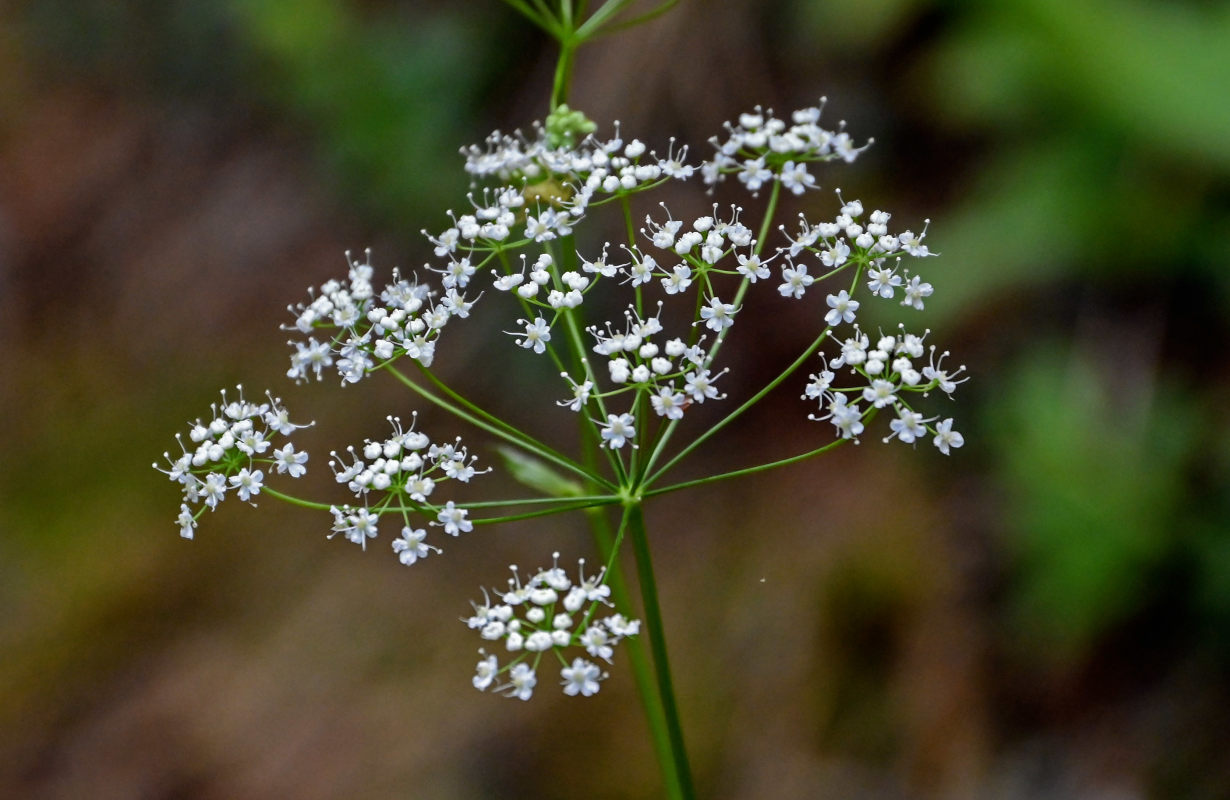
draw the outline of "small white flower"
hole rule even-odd
[[[181,504],[180,512],[176,520],[180,528],[180,534],[182,538],[189,539],[193,538],[197,523],[191,510],[187,504]]]
[[[570,667],[564,667],[561,671],[562,682],[565,694],[572,696],[579,694],[587,697],[596,694],[600,688],[599,681],[605,677],[597,665],[577,656]]]
[[[830,247],[821,252],[820,257],[823,265],[836,268],[845,263],[850,251],[849,246],[843,241],[838,241]]]
[[[501,688],[508,697],[513,697],[525,701],[530,699],[537,681],[534,671],[526,663],[519,663],[514,666],[509,675],[509,684]]]
[[[932,285],[928,283],[922,282],[918,276],[913,276],[904,289],[904,298],[901,305],[913,307],[918,310],[923,310],[924,306],[924,299],[932,295],[933,291]]]
[[[250,501],[251,497],[261,492],[263,476],[262,470],[251,471],[244,467],[238,474],[230,477],[229,482],[236,487],[239,498],[244,501]]]
[[[855,320],[855,312],[860,306],[859,302],[851,299],[847,290],[842,289],[837,295],[828,294],[826,301],[831,310],[825,316],[826,323],[830,326],[835,326],[842,322],[851,323]]]
[[[297,478],[305,474],[306,470],[305,464],[308,460],[309,454],[305,452],[295,452],[293,443],[288,443],[282,448],[274,451],[274,458],[277,474],[288,474],[293,478]]]
[[[446,535],[457,536],[462,532],[470,532],[473,528],[473,523],[467,519],[468,510],[456,507],[454,501],[450,501],[438,512],[436,524],[442,526]]]
[[[609,414],[607,424],[601,428],[601,436],[603,440],[610,449],[622,448],[628,441],[635,437],[635,419],[632,414],[626,413],[619,415]]]
[[[524,338],[516,340],[518,345],[539,354],[544,353],[546,349],[546,343],[551,340],[550,328],[542,317],[536,317],[531,323],[524,320],[517,321],[525,326]]]
[[[661,283],[666,293],[672,295],[685,292],[692,282],[692,269],[686,264],[681,263],[673,268],[672,272],[669,276],[662,279]]]
[[[808,287],[814,283],[814,277],[810,276],[806,265],[801,264],[796,266],[782,268],[782,274],[783,284],[778,287],[779,293],[785,297],[801,298]]]
[[[894,296],[894,290],[902,285],[901,277],[897,275],[893,269],[887,268],[873,268],[869,272],[870,279],[868,283],[868,288],[877,295],[888,300]]]
[[[758,191],[766,181],[772,179],[773,173],[765,167],[765,159],[761,157],[744,161],[742,170],[738,173],[738,179],[746,185],[748,189],[754,193]]]
[[[754,284],[758,279],[765,279],[770,276],[770,272],[768,268],[756,254],[749,255],[737,254],[736,258],[739,264],[736,271]]]
[[[815,177],[808,172],[806,163],[801,162],[797,164],[793,161],[788,161],[783,165],[780,178],[782,186],[788,189],[796,195],[801,195],[809,188],[815,187],[816,183]]]
[[[890,422],[890,428],[893,432],[889,439],[895,436],[905,443],[914,443],[916,439],[926,434],[925,424],[922,414],[914,412],[903,407],[898,409],[898,418]]]
[[[959,432],[952,430],[953,418],[948,418],[937,424],[935,429],[936,435],[933,440],[934,445],[945,455],[950,455],[950,448],[960,448],[964,443],[964,438]]]
[[[485,691],[491,684],[494,680],[498,672],[498,663],[495,655],[489,655],[487,658],[479,662],[476,667],[476,673],[472,679],[473,686],[480,691]]]
[[[684,394],[674,391],[672,387],[667,386],[660,389],[658,394],[651,397],[651,404],[654,410],[658,415],[671,419],[679,419],[683,416],[685,399]]]
[[[887,380],[881,379],[876,379],[872,381],[871,385],[863,390],[863,399],[868,402],[873,404],[875,408],[879,409],[891,404],[896,400],[894,384]]]
[[[701,318],[709,329],[714,331],[719,332],[733,325],[733,317],[737,311],[736,307],[732,304],[724,304],[716,297],[711,297],[707,306],[701,308],[700,313]]]
[[[423,558],[427,557],[433,549],[439,553],[438,549],[424,543],[426,529],[412,529],[409,525],[402,528],[401,536],[392,542],[392,549],[399,557],[400,562],[404,565],[408,566]]]

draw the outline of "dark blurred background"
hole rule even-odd
[[[760,102],[784,112],[829,96],[825,118],[877,143],[856,165],[822,171],[821,182],[893,212],[895,225],[932,218],[925,275],[938,289],[921,319],[973,374],[950,409],[968,444],[950,457],[869,440],[805,465],[655,502],[648,510],[686,730],[703,797],[1227,799],[1230,780],[1230,5],[1211,1],[686,0],[654,24],[581,50],[572,103],[660,148],[676,134],[701,158],[720,123]],[[205,519],[194,543],[176,535],[177,490],[148,466],[227,384],[275,389],[296,417],[320,420],[307,435],[317,496],[330,492],[325,452],[385,431],[384,415],[416,405],[390,381],[294,387],[286,381],[285,306],[344,269],[343,250],[373,246],[378,267],[419,265],[431,255],[417,231],[441,229],[467,187],[456,148],[544,115],[555,48],[502,4],[352,0],[12,0],[0,4],[0,407],[0,796],[30,798],[652,798],[660,785],[624,657],[596,699],[565,699],[546,676],[528,705],[471,690],[477,640],[455,618],[514,561],[533,569],[553,550],[593,555],[580,518],[479,530],[408,571],[379,542],[371,553],[325,539],[329,518],[266,501],[254,512],[233,501]],[[537,390],[487,366],[510,352],[508,339],[477,319],[442,340],[439,370],[478,398],[549,428],[569,419],[544,414]],[[823,436],[792,386],[705,456],[714,470],[785,455]],[[745,391],[801,345],[810,317],[795,311],[730,344],[728,392]],[[498,461],[490,442],[427,410],[422,425],[443,438],[464,433],[487,464]],[[485,498],[515,491],[494,475],[475,486]],[[829,215],[835,201],[824,191],[799,208]]]

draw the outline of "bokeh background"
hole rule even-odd
[[[599,121],[614,120],[658,148],[675,134],[701,154],[722,121],[759,103],[784,111],[830,97],[826,117],[877,143],[855,166],[822,172],[822,183],[894,212],[894,223],[932,218],[926,276],[938,289],[922,318],[973,375],[951,410],[968,444],[952,456],[869,440],[805,465],[657,502],[648,509],[683,715],[702,796],[720,798],[1230,798],[1230,19],[1226,2],[1118,0],[734,0],[684,3],[649,27],[607,38],[580,53],[572,100]],[[661,785],[624,662],[594,700],[569,700],[545,682],[527,705],[470,689],[477,640],[457,621],[480,586],[502,582],[506,565],[591,552],[580,518],[480,530],[409,571],[387,553],[324,540],[328,517],[264,502],[256,512],[232,501],[205,519],[194,543],[176,535],[177,491],[149,465],[226,385],[272,386],[310,430],[317,494],[329,492],[324,452],[384,431],[383,415],[415,407],[390,381],[293,387],[285,380],[284,307],[344,268],[343,250],[373,246],[378,266],[419,265],[431,254],[417,231],[445,226],[444,209],[464,204],[458,147],[544,115],[555,49],[503,4],[361,0],[11,0],[0,4],[0,672],[0,796],[30,798],[651,798]],[[479,321],[444,338],[439,369],[475,396],[549,429],[569,421],[542,408],[560,390],[548,374],[504,372],[510,341]],[[736,468],[823,436],[791,387],[685,470]],[[745,390],[798,347],[810,318],[799,311],[730,341],[728,391]],[[428,411],[422,425],[444,437],[468,431]],[[800,209],[832,214],[834,199],[822,191]],[[497,460],[490,442],[469,437],[487,464]],[[492,475],[484,496],[513,490]]]

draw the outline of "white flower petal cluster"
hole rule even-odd
[[[802,398],[818,402],[821,413],[809,415],[812,420],[831,422],[839,437],[857,440],[868,418],[881,409],[889,409],[897,416],[889,422],[891,434],[884,438],[885,443],[895,438],[910,445],[931,434],[935,446],[945,455],[964,444],[963,435],[951,429],[954,421],[950,418],[935,424],[939,417],[926,418],[911,407],[905,396],[911,393],[926,395],[936,389],[951,397],[957,386],[967,380],[964,365],[950,371],[942,365],[949,354],[923,343],[929,331],[920,336],[906,332],[902,325],[898,335],[882,335],[874,342],[855,325],[853,335],[842,341],[840,355],[831,361],[825,360],[825,369],[811,376]],[[836,371],[843,368],[856,380],[856,386],[835,388]]]
[[[788,242],[777,249],[775,256],[782,256],[781,280],[778,290],[781,296],[800,299],[812,284],[856,267],[867,280],[866,286],[876,298],[891,299],[902,293],[901,305],[923,310],[925,299],[933,293],[932,285],[901,267],[902,255],[918,258],[935,255],[922,243],[927,229],[916,236],[910,230],[897,235],[889,232],[890,213],[875,209],[864,219],[864,207],[859,199],[842,203],[839,214],[830,221],[813,224],[800,215],[799,230],[793,236],[780,227]],[[850,298],[850,289],[826,297],[829,310],[824,319],[829,326],[852,323],[860,303]],[[806,259],[816,257],[820,261],[818,272],[813,274]]]
[[[435,517],[427,524],[442,528],[445,534],[455,536],[473,529],[467,510],[456,506],[452,499],[439,506],[430,499],[439,484],[452,479],[466,484],[475,476],[488,471],[475,469],[476,456],[470,456],[459,438],[451,442],[433,443],[428,436],[414,427],[415,418],[408,428],[403,428],[400,417],[388,416],[393,432],[388,438],[378,441],[367,439],[360,448],[347,447],[348,461],[334,451],[329,464],[338,483],[343,484],[358,498],[364,501],[364,506],[341,505],[330,508],[335,522],[329,537],[340,534],[346,539],[365,548],[367,540],[378,536],[378,519],[387,514],[397,515],[403,523],[401,536],[393,541],[393,549],[403,564],[410,565],[440,549],[424,542],[426,531],[410,525],[409,514],[414,511]]]
[[[372,283],[373,268],[370,262],[370,251],[366,251],[364,262],[355,261],[348,252],[349,271],[346,281],[330,280],[311,293],[311,301],[289,308],[296,317],[295,324],[283,327],[309,336],[306,341],[290,342],[296,348],[287,375],[298,382],[322,378],[325,368],[334,368],[344,384],[357,383],[378,365],[405,355],[429,367],[434,359],[436,343],[445,325],[455,317],[466,318],[476,301],[468,300],[461,290],[466,287],[473,270],[453,265],[445,271],[445,292],[441,297],[416,280],[406,280],[394,269],[393,280],[378,295]],[[312,334],[322,331],[323,340],[318,341]]]
[[[528,701],[537,683],[537,672],[544,653],[553,652],[562,664],[561,681],[565,695],[593,696],[607,675],[591,658],[611,663],[615,647],[626,637],[639,634],[640,622],[617,613],[598,616],[609,604],[610,588],[604,581],[605,569],[586,577],[584,559],[580,559],[576,582],[558,564],[559,553],[554,554],[552,568],[538,570],[529,580],[523,581],[516,566],[509,567],[513,574],[506,589],[483,590],[483,603],[472,603],[473,614],[464,621],[487,642],[503,642],[508,661],[502,665],[498,657],[483,650],[472,683],[480,692],[492,687],[506,696]],[[584,650],[569,662],[564,655],[565,651]]]
[[[776,117],[771,109],[756,108],[739,116],[737,121],[726,123],[726,138],[714,137],[709,140],[716,152],[712,159],[702,164],[701,173],[705,183],[712,186],[732,174],[754,194],[775,179],[786,189],[797,195],[818,187],[815,178],[808,169],[807,164],[838,159],[850,163],[871,144],[872,139],[859,148],[844,130],[845,122],[840,122],[835,130],[824,129],[819,123],[825,101],[823,97],[816,106],[799,109],[791,113],[789,121]]]
[[[221,404],[212,404],[209,419],[196,419],[188,434],[189,445],[180,433],[175,435],[182,451],[178,458],[164,452],[168,467],[152,465],[182,487],[183,499],[177,520],[182,538],[193,539],[199,518],[205,509],[215,510],[229,492],[237,495],[240,500],[254,504],[254,498],[262,491],[266,468],[296,478],[305,474],[309,453],[294,450],[294,445],[288,442],[279,448],[273,448],[276,436],[289,436],[294,430],[308,426],[292,423],[280,400],[267,393],[267,402],[254,403],[244,400],[242,386],[236,386],[237,399],[228,399],[226,390],[221,391]]]
[[[624,312],[623,326],[617,327],[608,322],[604,328],[593,326],[587,329],[594,341],[592,352],[606,357],[606,378],[612,389],[600,394],[594,392],[594,381],[584,378],[576,380],[565,372],[563,376],[572,388],[573,399],[558,403],[578,412],[595,398],[609,398],[628,393],[647,393],[653,414],[672,420],[680,419],[691,404],[724,397],[714,384],[726,371],[713,374],[709,366],[710,358],[703,335],[690,344],[681,337],[665,338],[660,318],[662,303],[658,303],[658,314],[642,317],[632,305]],[[604,445],[614,449],[621,448],[635,436],[634,414],[608,414],[605,422],[598,421]],[[710,330],[720,331],[731,326],[737,308],[712,297],[709,304],[700,310],[701,318]]]
[[[667,154],[661,157],[639,140],[624,141],[615,122],[615,136],[605,141],[591,134],[570,146],[554,143],[543,125],[536,123],[530,136],[518,131],[511,135],[494,132],[483,145],[464,148],[465,169],[473,178],[522,189],[523,197],[532,202],[545,197],[567,208],[577,219],[590,203],[643,190],[667,179],[688,179],[695,169],[686,164],[687,147],[676,148],[673,139]]]

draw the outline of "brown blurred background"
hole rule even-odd
[[[581,51],[572,103],[660,148],[676,134],[700,157],[722,121],[759,103],[785,111],[830,96],[826,117],[877,143],[855,166],[822,172],[822,183],[894,212],[894,223],[933,218],[926,275],[938,291],[921,318],[973,374],[951,411],[968,444],[950,458],[869,440],[803,466],[658,501],[648,509],[682,709],[701,795],[716,798],[1230,798],[1230,269],[1230,6],[1218,2],[869,0],[686,1],[659,21]],[[285,306],[344,269],[343,250],[373,246],[378,267],[419,265],[431,254],[417,231],[445,226],[444,209],[465,204],[458,147],[544,115],[554,48],[501,4],[375,0],[13,0],[0,4],[0,417],[0,796],[28,798],[651,798],[660,785],[624,658],[596,699],[563,698],[545,677],[528,705],[471,690],[477,640],[458,622],[480,586],[502,582],[506,565],[592,553],[581,519],[479,530],[408,571],[380,544],[367,553],[324,537],[329,518],[264,501],[256,512],[232,502],[205,519],[194,543],[176,535],[177,491],[148,466],[227,384],[273,388],[310,430],[316,495],[330,492],[325,453],[384,431],[383,415],[416,405],[389,380],[297,387],[286,382]],[[488,368],[510,343],[478,319],[442,340],[439,369],[476,397],[551,428],[535,389]],[[680,475],[779,457],[823,436],[791,387]],[[790,332],[811,323],[803,311],[731,341],[727,392],[746,391],[804,342]],[[488,440],[428,411],[422,425],[440,437],[463,433],[488,465],[498,460]],[[493,475],[475,486],[486,498],[516,491]],[[832,214],[833,197],[822,191],[800,209]]]

